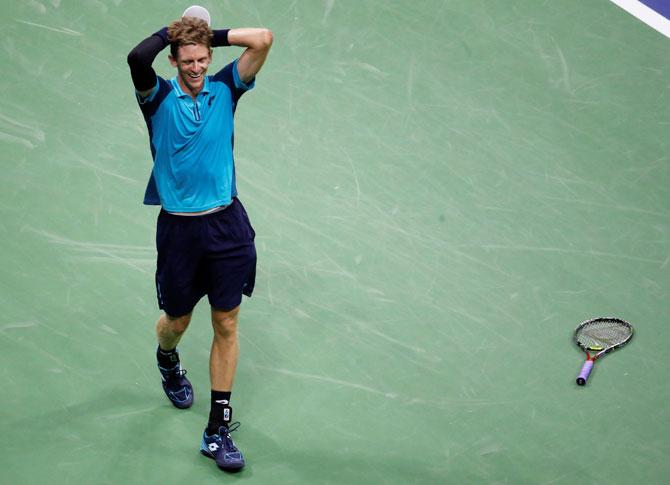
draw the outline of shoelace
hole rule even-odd
[[[241,424],[240,422],[232,422],[229,427],[223,426],[219,427],[219,434],[221,438],[222,446],[227,452],[235,452],[239,451],[234,444],[232,439],[228,434],[233,432],[239,428]]]
[[[168,376],[169,379],[172,380],[180,379],[187,374],[187,370],[182,368],[179,366],[177,370],[175,371],[170,370]]]

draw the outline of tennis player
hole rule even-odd
[[[206,21],[191,17],[183,17],[145,39],[130,52],[128,60],[139,106],[147,125],[154,164],[143,203],[162,206],[157,221],[157,256],[156,288],[159,307],[163,312],[156,325],[158,345],[157,358],[164,391],[174,406],[181,409],[189,408],[193,402],[193,389],[180,362],[177,345],[189,325],[194,307],[207,294],[211,308],[213,339],[210,354],[211,405],[208,423],[201,442],[201,452],[212,459],[225,471],[236,471],[245,466],[245,460],[229,435],[240,423],[232,423],[231,392],[238,359],[238,318],[242,295],[251,296],[254,286],[256,265],[255,234],[244,208],[237,196],[233,150],[233,118],[237,104],[243,94],[254,87],[255,77],[265,62],[273,40],[272,32],[263,28],[211,30]],[[212,58],[212,48],[229,45],[245,47],[240,57],[212,75],[207,75]],[[166,46],[170,46],[169,62],[176,70],[176,76],[168,80],[158,77],[152,67],[153,60]]]

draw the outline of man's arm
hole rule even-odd
[[[273,42],[273,35],[270,30],[263,28],[240,28],[238,29],[229,29],[227,39],[230,45],[247,47],[238,60],[237,67],[240,78],[245,84],[252,81],[263,65],[265,61]]]
[[[159,52],[169,45],[167,26],[144,40],[133,49],[129,54],[127,59],[131,72],[133,83],[139,95],[142,97],[148,96],[156,85],[156,74],[152,67],[152,63]]]

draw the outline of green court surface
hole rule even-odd
[[[151,164],[146,126],[135,101],[125,57],[134,45],[178,16],[188,3],[109,0],[4,0],[1,26],[0,174],[0,378],[0,484],[360,483],[511,484],[664,483],[670,471],[669,353],[670,331],[670,41],[606,0],[372,0],[202,1],[212,14],[214,27],[265,26],[274,31],[274,47],[253,91],[242,98],[236,113],[236,158],[239,192],[256,230],[259,265],[255,295],[242,304],[241,355],[233,396],[235,418],[243,423],[233,436],[249,462],[241,474],[227,475],[197,452],[209,405],[208,357],[212,331],[204,299],[179,349],[197,393],[191,410],[176,411],[164,397],[155,363],[155,209],[141,203]],[[579,322],[595,316],[617,316],[630,321],[638,332],[630,345],[598,362],[587,387],[574,382],[584,357],[570,339]],[[242,51],[231,48],[215,50],[213,69],[218,70]],[[154,65],[165,78],[173,74],[164,52]]]

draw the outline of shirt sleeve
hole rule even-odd
[[[137,101],[144,116],[150,118],[156,111],[161,103],[170,92],[171,88],[168,82],[159,76],[157,76],[156,84],[150,93],[145,97],[141,96],[137,91],[135,92]]]
[[[235,104],[244,93],[254,88],[255,84],[255,78],[245,84],[240,78],[237,66],[239,58],[230,63],[216,73],[213,77],[215,81],[226,83],[231,92]]]

